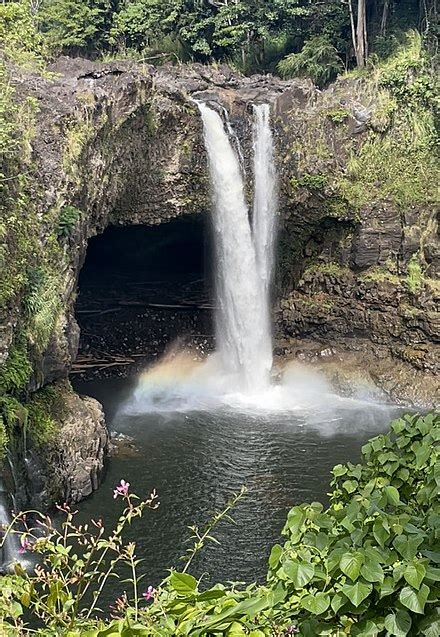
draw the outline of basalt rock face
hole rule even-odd
[[[64,502],[75,503],[90,495],[98,487],[108,447],[109,438],[101,405],[94,399],[86,396],[82,397],[72,392],[66,398],[64,409],[65,413],[60,420],[58,433],[54,440],[42,449],[31,449],[27,461],[28,474],[32,477],[32,483],[27,479],[27,499],[34,507],[46,509],[56,502]]]
[[[431,205],[400,207],[377,187],[370,200],[355,205],[346,191],[350,162],[374,129],[387,135],[391,123],[381,116],[378,98],[359,80],[342,80],[323,92],[306,80],[283,81],[271,76],[241,77],[226,66],[215,69],[198,65],[156,68],[129,62],[93,63],[87,60],[62,58],[51,67],[51,77],[13,73],[18,98],[33,97],[38,104],[31,147],[34,170],[31,184],[41,246],[48,251],[55,241],[62,254],[57,263],[59,297],[51,336],[43,352],[32,361],[34,370],[27,387],[27,394],[67,376],[78,349],[79,332],[74,314],[78,276],[84,262],[88,239],[111,225],[159,224],[182,215],[204,214],[209,210],[210,188],[201,125],[195,100],[202,100],[227,111],[243,145],[246,170],[252,162],[252,103],[271,101],[280,180],[280,248],[277,283],[276,327],[279,353],[301,356],[301,339],[314,339],[310,352],[328,351],[338,363],[343,355],[359,353],[369,369],[376,368],[376,360],[392,361],[384,370],[368,377],[396,401],[433,403],[436,356],[438,289],[433,282],[439,271],[436,212]],[[57,446],[48,455],[34,450],[33,465],[66,467],[58,482],[56,498],[76,501],[96,487],[106,443],[102,419],[95,401],[73,397],[68,406],[72,417],[62,422]],[[23,295],[2,312],[5,318],[0,337],[0,356],[4,362],[23,324]],[[425,279],[412,282],[407,269],[416,255]],[[38,470],[47,502],[56,496],[47,487],[51,471]],[[59,231],[68,210],[74,210],[66,231]],[[399,364],[399,378],[392,379],[393,360]],[[417,392],[423,384],[429,391]],[[84,434],[81,423],[88,423]]]

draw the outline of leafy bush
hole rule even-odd
[[[108,534],[101,519],[83,527],[75,523],[75,515],[66,504],[60,509],[65,518],[59,528],[46,516],[38,515],[38,532],[29,525],[29,516],[19,515],[10,527],[19,524],[23,549],[37,553],[43,560],[34,573],[27,573],[18,565],[13,575],[1,579],[0,613],[6,635],[24,634],[23,615],[40,618],[46,627],[36,634],[100,637],[109,636],[168,637],[180,635],[213,636],[286,637],[293,634],[314,637],[318,635],[351,635],[361,637],[419,635],[437,637],[440,628],[439,599],[440,558],[438,536],[440,513],[437,495],[440,483],[439,462],[440,416],[431,414],[426,416],[406,416],[392,423],[391,433],[374,438],[364,446],[362,464],[337,465],[334,469],[330,507],[325,511],[320,503],[298,505],[290,511],[284,529],[285,545],[274,545],[270,556],[267,586],[216,585],[208,590],[200,590],[201,582],[188,573],[194,555],[211,539],[215,525],[224,520],[243,493],[239,494],[202,530],[193,527],[194,542],[181,573],[173,570],[156,590],[150,585],[141,594],[134,543],[124,544],[123,530],[147,509],[157,507],[156,493],[141,501],[129,491],[130,485],[122,480],[114,490],[115,499],[123,499],[125,506],[115,529]],[[96,619],[98,603],[109,579],[116,575],[121,564],[128,566],[131,574],[125,582],[131,587],[131,594],[124,593],[113,605],[111,621]]]
[[[439,570],[436,566],[439,560],[437,531],[440,520],[437,495],[440,482],[439,463],[440,417],[432,415],[426,417],[408,416],[393,423],[391,433],[375,438],[363,447],[364,464],[334,467],[330,508],[325,513],[321,504],[302,505],[291,510],[283,532],[289,538],[283,547],[276,545],[271,552],[269,583],[282,592],[304,635],[347,633],[355,635],[426,635],[430,637],[438,633],[440,619],[437,613]]]
[[[27,416],[27,410],[14,398],[10,396],[0,396],[0,460],[3,460],[7,454],[7,450],[11,437],[12,429],[18,424],[22,426],[26,426]]]
[[[18,0],[0,4],[0,39],[6,56],[21,65],[43,68],[45,58],[49,52],[47,45],[43,36],[38,29],[37,21],[30,9],[30,2],[27,0]]]
[[[57,235],[59,239],[66,238],[70,237],[82,216],[82,213],[77,207],[68,205],[70,206],[64,206],[60,212],[57,227]]]
[[[428,108],[439,108],[438,88],[436,79],[429,66],[429,61],[423,47],[421,34],[417,31],[411,30],[406,33],[404,41],[387,60],[378,67],[378,85],[388,89],[398,102],[413,107],[422,106]]]
[[[349,111],[345,108],[339,107],[341,108],[336,108],[330,109],[326,112],[326,116],[330,121],[336,125],[341,125],[346,121],[349,116]]]
[[[322,86],[336,77],[343,67],[342,62],[335,48],[327,38],[322,36],[317,36],[305,42],[302,50],[298,53],[291,53],[278,63],[278,70],[283,77],[290,78],[297,76],[303,76],[311,78],[317,85]]]

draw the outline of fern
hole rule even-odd
[[[332,79],[342,70],[343,66],[342,62],[335,48],[327,38],[323,36],[317,36],[306,41],[301,51],[297,53],[292,53],[287,56],[278,63],[278,70],[284,78],[291,78],[297,76],[310,77],[318,86],[323,86]]]
[[[61,300],[59,292],[60,286],[60,282],[59,277],[41,268],[37,268],[29,274],[28,292],[25,298],[24,303],[25,310],[29,318],[27,331],[27,335],[31,344],[35,346],[38,351],[42,352],[47,345],[53,330],[55,322],[61,308]]]
[[[61,211],[59,216],[58,223],[56,231],[58,239],[64,239],[70,237],[73,233],[74,230],[82,215],[81,211],[77,208],[73,206],[65,206]]]

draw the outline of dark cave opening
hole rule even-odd
[[[86,257],[79,279],[76,315],[81,331],[79,354],[72,372],[80,377],[120,375],[134,372],[163,353],[176,340],[204,351],[211,347],[212,328],[211,324],[212,292],[210,265],[210,241],[205,219],[201,216],[174,219],[156,226],[133,225],[125,227],[111,226],[101,234],[89,240]]]

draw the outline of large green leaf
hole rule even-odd
[[[355,480],[347,480],[342,483],[342,488],[349,494],[354,493],[356,490],[358,486],[358,482]]]
[[[408,584],[410,584],[414,588],[418,590],[426,574],[426,569],[423,563],[415,560],[408,564],[403,574],[404,577]]]
[[[398,535],[393,541],[393,545],[402,557],[406,560],[413,560],[417,553],[418,548],[423,541],[423,538],[411,535],[409,536],[402,535]]]
[[[329,608],[330,602],[330,596],[324,593],[318,593],[314,595],[308,595],[302,598],[300,602],[302,607],[309,612],[315,615],[323,614]]]
[[[401,503],[400,499],[399,492],[394,486],[389,485],[384,488],[384,491],[387,497],[387,499],[388,503],[394,506],[399,506]]]
[[[346,552],[341,558],[339,565],[341,571],[349,577],[354,581],[359,577],[360,572],[363,562],[363,557],[361,553],[357,552]]]
[[[384,526],[383,522],[381,518],[377,518],[373,526],[373,534],[375,538],[379,545],[383,548],[386,542],[390,535],[388,531]]]
[[[361,569],[361,575],[369,582],[378,582],[382,583],[384,580],[384,573],[382,568],[380,564],[376,561],[370,560],[363,565]]]
[[[384,580],[380,587],[380,596],[381,600],[384,597],[388,596],[394,592],[396,588],[396,585],[394,581],[393,577],[386,576]]]
[[[303,562],[286,561],[283,566],[283,571],[287,576],[289,580],[293,583],[296,589],[300,589],[307,585],[312,579],[314,575],[314,567],[312,564]]]
[[[197,584],[197,580],[192,576],[186,573],[173,572],[170,576],[169,579],[170,586],[180,595],[190,595],[196,593]]]
[[[358,624],[353,625],[350,631],[350,635],[353,635],[353,637],[377,637],[380,629],[377,624],[370,620],[365,619]],[[333,631],[332,635],[336,634]]]
[[[424,607],[429,595],[429,588],[424,583],[418,592],[409,586],[403,588],[400,593],[399,599],[403,606],[404,606],[415,613],[422,614],[424,613]]]
[[[385,619],[385,627],[389,634],[398,637],[405,637],[408,633],[411,627],[411,618],[408,612],[399,609],[396,613],[390,613]]]
[[[430,456],[432,452],[431,447],[427,444],[421,446],[415,451],[416,463],[416,468],[421,469],[425,464],[427,460]]]
[[[276,544],[272,547],[271,552],[269,558],[269,564],[270,568],[275,568],[278,564],[283,551],[282,547],[278,544]]]
[[[373,589],[373,585],[369,583],[365,583],[361,581],[357,581],[355,584],[351,585],[347,584],[342,587],[341,590],[344,594],[355,607],[358,607],[364,599],[366,599]]]

